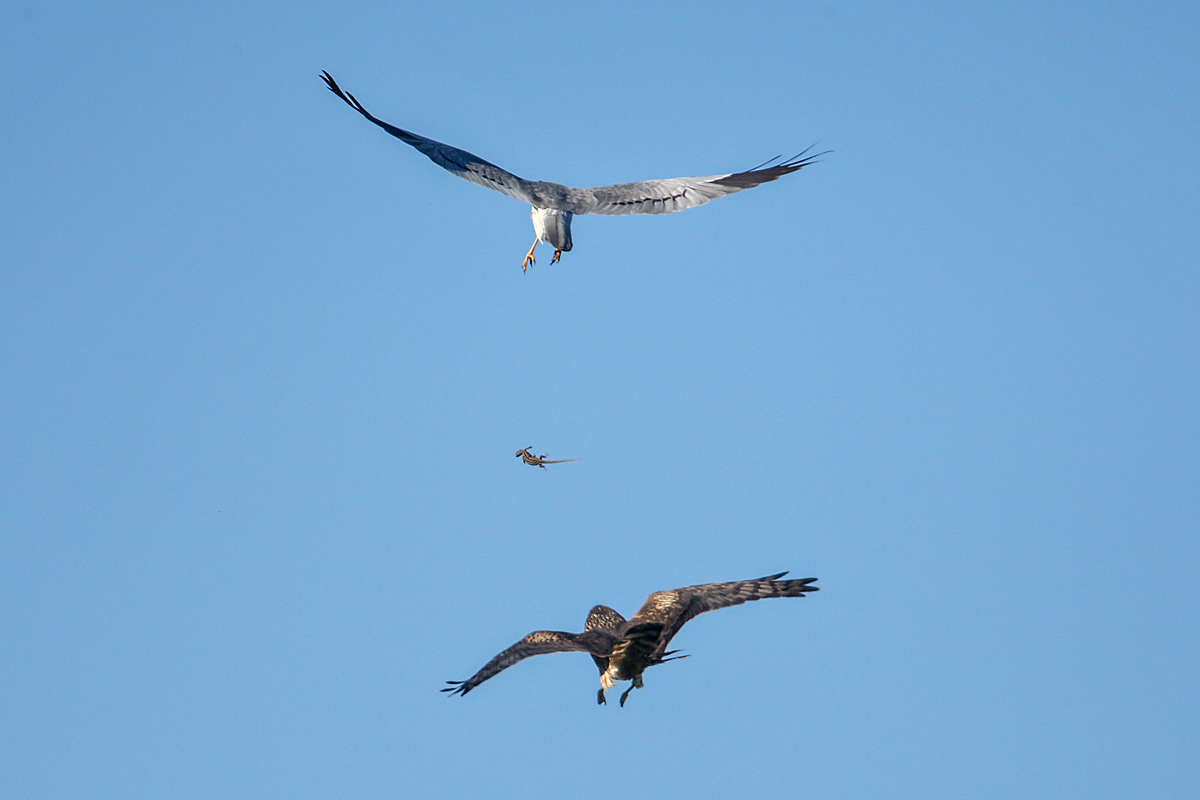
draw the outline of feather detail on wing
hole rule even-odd
[[[323,72],[321,76],[330,90],[367,119],[392,135],[417,149],[438,165],[468,181],[500,192],[510,197],[529,203],[533,202],[527,181],[495,165],[468,152],[396,127],[377,118],[367,111],[352,94],[343,91],[328,72]]]
[[[570,191],[568,209],[577,214],[591,213],[605,215],[646,214],[665,214],[698,206],[715,199],[769,182],[796,171],[812,163],[824,153],[805,156],[810,147],[795,157],[773,166],[762,166],[745,172],[701,177],[688,177],[638,182]]]
[[[613,649],[613,658],[633,666],[635,672],[660,661],[662,653],[657,648],[662,636],[664,625],[661,621],[639,622],[631,621],[622,638],[615,643]]]
[[[652,593],[638,612],[629,622],[630,630],[653,623],[663,625],[651,658],[663,655],[669,642],[687,622],[702,613],[770,597],[803,597],[808,592],[818,591],[819,587],[812,585],[817,579],[779,580],[788,573],[785,572],[755,580],[708,584]]]
[[[605,631],[617,635],[626,623],[625,619],[620,613],[609,607],[602,605],[596,605],[590,611],[585,624],[585,631]]]
[[[496,656],[467,681],[448,681],[449,687],[440,691],[464,695],[480,684],[521,660],[536,655],[560,652],[586,652],[599,657],[607,657],[611,652],[612,637],[592,632],[577,634],[555,631],[535,631]]]

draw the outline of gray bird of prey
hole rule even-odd
[[[558,262],[562,254],[572,249],[571,223],[574,216],[591,213],[604,215],[663,214],[699,206],[712,200],[769,182],[808,166],[825,153],[806,155],[812,146],[791,159],[772,165],[778,157],[748,171],[729,174],[656,180],[580,189],[549,182],[528,181],[470,153],[402,129],[376,118],[351,94],[343,91],[327,71],[320,75],[330,90],[367,119],[402,141],[414,147],[438,165],[464,179],[530,204],[536,238],[523,262],[523,271],[535,262],[534,253],[538,242],[545,242],[556,248],[551,263]]]
[[[613,687],[616,681],[633,681],[620,698],[622,708],[631,690],[643,688],[642,674],[649,667],[686,657],[666,648],[685,623],[702,613],[770,597],[800,597],[820,589],[812,584],[818,579],[779,580],[788,573],[784,572],[754,580],[707,584],[657,592],[650,595],[634,617],[627,621],[617,611],[599,604],[590,610],[582,634],[554,631],[534,631],[496,656],[467,681],[447,681],[451,686],[440,691],[463,695],[510,666],[528,657],[548,653],[578,651],[589,653],[599,670],[601,686],[597,698],[598,704],[606,704],[605,690]]]

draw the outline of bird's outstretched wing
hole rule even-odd
[[[464,695],[480,684],[521,660],[536,655],[559,652],[586,652],[599,657],[607,657],[611,652],[611,637],[604,637],[591,632],[581,634],[553,631],[534,631],[512,646],[497,655],[467,681],[448,681],[449,687],[440,691]]]
[[[802,597],[808,592],[818,591],[819,587],[811,585],[818,579],[778,580],[788,573],[785,572],[755,580],[708,584],[652,593],[629,623],[629,632],[660,624],[662,628],[653,651],[649,654],[650,658],[663,655],[669,642],[687,622],[702,613],[770,597]]]
[[[801,169],[829,151],[808,155],[810,147],[795,157],[772,166],[765,165],[745,172],[703,177],[688,177],[647,181],[569,191],[570,205],[565,209],[577,214],[591,213],[605,215],[648,214],[665,214],[698,206],[715,199],[769,182]]]
[[[378,119],[365,109],[353,95],[342,90],[328,72],[323,72],[321,76],[330,90],[366,118],[389,133],[415,148],[443,168],[471,182],[500,192],[510,197],[529,203],[533,203],[529,189],[529,182],[493,164],[470,153],[402,129]]]

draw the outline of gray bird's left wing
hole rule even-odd
[[[397,138],[412,146],[432,160],[436,164],[468,181],[497,191],[524,202],[533,203],[529,182],[473,154],[397,127],[378,119],[365,109],[353,95],[342,90],[328,72],[323,72],[321,76],[330,90],[367,119]]]
[[[577,214],[591,213],[605,215],[648,214],[666,214],[702,205],[712,200],[775,180],[815,162],[825,152],[805,156],[810,147],[795,157],[781,163],[732,174],[655,180],[584,189],[570,189],[565,209]]]
[[[652,624],[662,624],[662,629],[650,658],[663,655],[670,641],[688,621],[703,613],[761,599],[775,597],[803,597],[808,592],[818,591],[819,587],[812,585],[818,579],[778,580],[788,573],[784,572],[754,580],[708,584],[652,593],[629,623],[629,630]]]

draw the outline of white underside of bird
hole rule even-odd
[[[531,217],[536,236],[535,240],[526,257],[523,269],[534,263],[534,251],[539,242],[548,243],[556,249],[551,263],[558,262],[562,253],[570,251],[573,246],[571,234],[571,221],[574,216],[572,212],[533,206],[531,210]]]

